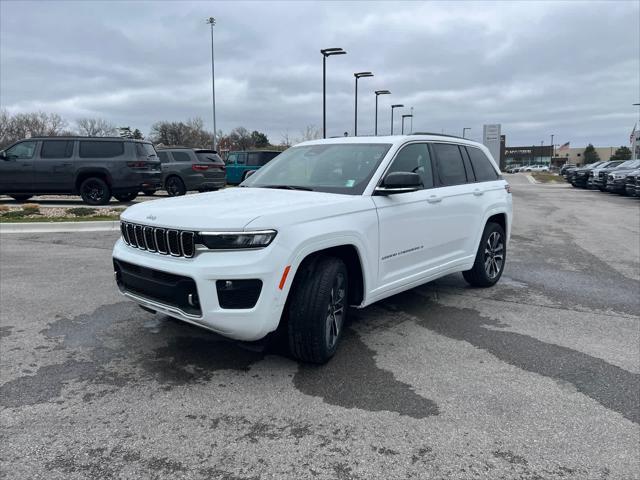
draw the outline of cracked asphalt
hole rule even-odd
[[[531,185],[520,175],[507,175],[514,188],[515,221],[505,274],[494,289],[468,288],[460,275],[449,276],[355,312],[337,356],[326,366],[303,365],[254,344],[240,344],[160,315],[146,313],[119,295],[113,281],[110,252],[116,237],[114,233],[42,234],[3,234],[0,238],[0,471],[10,479],[198,478],[205,479],[631,479],[640,477],[640,200],[574,189],[566,185]]]

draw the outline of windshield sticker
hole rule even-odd
[[[346,187],[353,187],[355,183],[355,180],[349,179],[351,180],[347,180],[345,184]]]

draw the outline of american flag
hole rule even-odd
[[[560,152],[564,150],[569,149],[570,143],[571,142],[566,142],[566,143],[560,146],[558,150]]]

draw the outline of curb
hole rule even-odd
[[[111,231],[118,231],[120,228],[120,221],[86,221],[84,222],[43,222],[21,223],[0,223],[0,233],[52,233],[75,232],[88,232]]]

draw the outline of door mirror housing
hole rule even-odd
[[[410,172],[392,172],[386,176],[380,186],[376,187],[375,192],[376,195],[386,195],[398,193],[405,193],[419,190],[424,187],[422,180],[419,174]]]
[[[4,150],[2,151],[0,151],[0,159],[3,160],[9,160],[9,158]]]
[[[257,170],[248,170],[245,175],[245,179],[249,178],[251,176],[255,173],[256,173]]]

